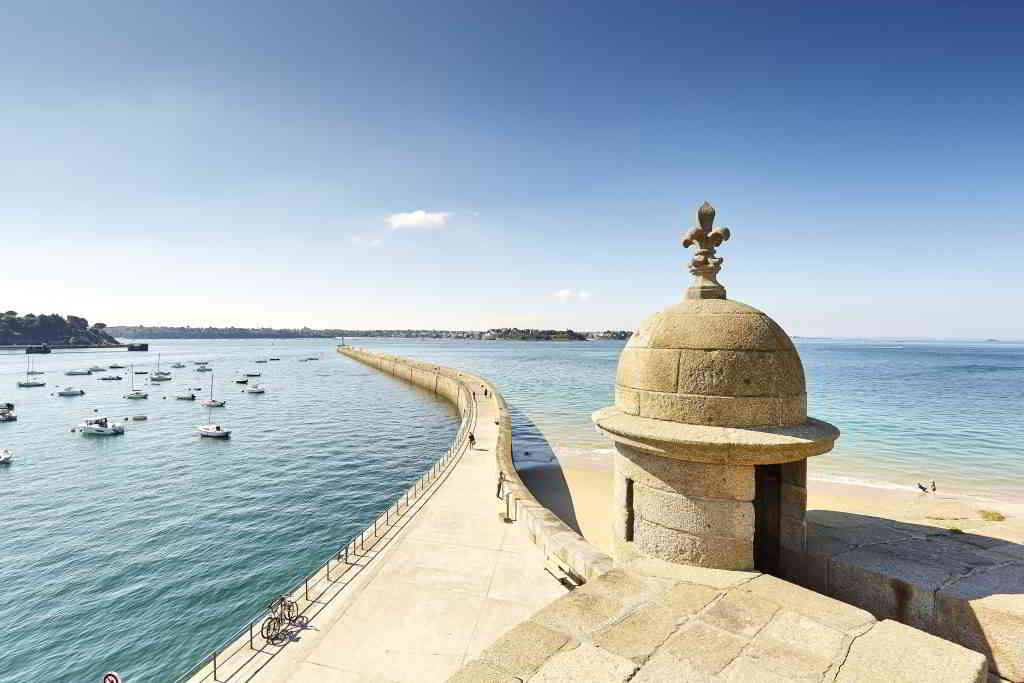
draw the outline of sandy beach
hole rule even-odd
[[[924,493],[903,488],[852,484],[809,478],[808,483],[808,516],[813,519],[813,510],[830,510],[882,517],[910,523],[964,531],[1024,543],[1024,504],[989,500],[944,493]],[[542,503],[563,498],[566,485],[571,499],[571,509],[582,535],[607,553],[611,544],[611,516],[612,474],[610,457],[601,462],[589,458],[585,463],[574,457],[561,458],[564,484],[540,473],[528,479],[527,483]],[[567,506],[560,503],[560,509],[565,510]]]

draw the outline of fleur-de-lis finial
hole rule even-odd
[[[726,290],[716,279],[724,259],[716,256],[716,248],[731,237],[728,228],[722,227],[712,228],[716,213],[714,207],[705,201],[697,211],[698,227],[692,228],[684,237],[682,243],[685,248],[696,244],[697,249],[689,265],[689,272],[694,275],[694,281],[685,293],[685,299],[726,299]]]

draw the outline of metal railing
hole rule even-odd
[[[461,408],[464,400],[466,410],[451,447],[377,518],[329,558],[326,563],[307,575],[281,594],[292,596],[299,594],[306,603],[300,613],[305,613],[332,585],[352,568],[359,566],[359,550],[366,551],[368,539],[370,551],[400,521],[409,513],[453,463],[458,461],[470,447],[469,436],[477,427],[477,401],[471,392],[465,390],[462,380],[455,378],[458,383],[457,406]],[[218,658],[222,663],[243,649],[259,650],[255,644],[258,639],[267,644],[255,626],[272,613],[268,606],[224,640],[198,663],[185,673],[174,679],[173,683],[182,683],[199,673],[207,666],[212,664],[213,681],[218,681]],[[311,599],[310,588],[325,579],[329,585]],[[345,567],[332,579],[331,573],[332,559],[337,573],[339,564]],[[349,560],[354,554],[356,558],[354,563]],[[384,535],[379,534],[383,524]],[[248,631],[248,640],[242,639]],[[368,535],[372,527],[373,533]]]

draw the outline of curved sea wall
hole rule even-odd
[[[491,382],[477,375],[446,367],[387,354],[348,347],[339,347],[339,352],[353,359],[431,391],[452,401],[464,416],[471,401],[482,399],[485,388],[498,406],[497,419],[498,434],[495,452],[495,478],[497,495],[504,503],[510,521],[524,524],[533,542],[552,561],[578,583],[583,583],[610,570],[613,564],[612,558],[599,550],[538,501],[523,482],[514,466],[511,429],[506,402],[501,394]]]

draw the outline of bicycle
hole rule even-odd
[[[261,627],[261,634],[266,641],[274,641],[280,634],[286,623],[294,623],[298,618],[298,607],[296,602],[291,600],[283,594],[269,605],[270,615],[263,623]]]

